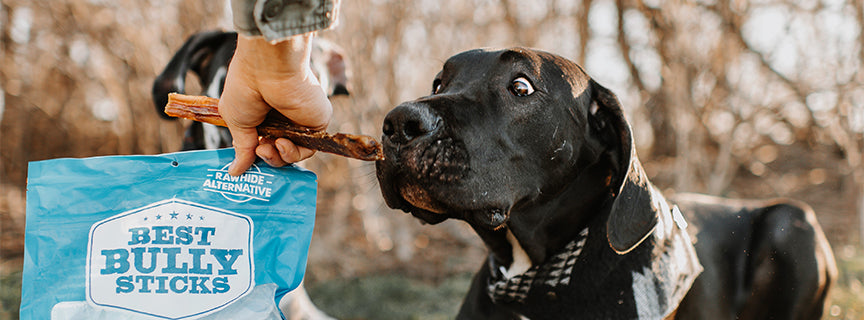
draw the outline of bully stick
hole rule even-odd
[[[314,130],[296,125],[280,113],[273,110],[268,114],[263,123],[257,127],[259,135],[266,138],[285,138],[290,140],[296,145],[315,150],[367,161],[381,160],[384,158],[381,146],[374,138],[368,136],[338,133],[332,134],[322,131]],[[223,127],[227,125],[218,112],[218,99],[204,96],[194,96],[171,93],[164,111],[170,116],[189,119]]]

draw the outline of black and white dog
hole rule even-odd
[[[168,94],[173,92],[184,93],[186,74],[191,71],[197,75],[203,94],[210,97],[219,98],[223,89],[227,69],[236,47],[237,34],[233,32],[211,31],[192,35],[175,54],[160,75],[156,77],[152,91],[153,100],[158,114],[166,119],[176,120],[163,112],[168,99]],[[348,95],[346,62],[340,48],[324,39],[316,38],[313,42],[311,65],[323,88],[327,89],[330,96],[339,95]],[[232,138],[227,128],[197,122],[193,122],[186,130],[182,150],[216,149],[232,146]],[[301,282],[300,287],[287,294],[280,302],[280,309],[289,320],[327,320],[332,319],[314,306]]]
[[[745,201],[689,195],[669,201],[649,182],[636,155],[632,134],[616,96],[590,78],[577,64],[555,55],[521,47],[497,51],[471,50],[448,59],[433,83],[433,94],[399,105],[386,116],[383,126],[383,145],[386,159],[376,162],[377,175],[386,203],[433,225],[451,217],[469,222],[491,252],[474,279],[457,319],[820,319],[829,287],[837,272],[831,249],[810,207],[794,201]]]

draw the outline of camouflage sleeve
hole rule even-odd
[[[326,29],[333,25],[338,13],[339,0],[230,0],[235,28],[240,34],[255,36],[264,36],[267,40],[276,41],[295,35],[320,30]]]

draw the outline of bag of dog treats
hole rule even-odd
[[[317,181],[314,173],[294,166],[273,168],[259,162],[238,178],[227,174],[227,169],[234,156],[233,149],[173,153],[153,156],[112,156],[81,159],[61,159],[33,162],[29,165],[26,208],[25,253],[20,316],[26,319],[282,319],[277,303],[285,294],[299,285],[303,277],[314,220]]]

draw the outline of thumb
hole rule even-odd
[[[244,128],[230,127],[229,125],[229,129],[233,138],[233,143],[235,151],[235,158],[228,170],[230,175],[234,176],[238,176],[242,174],[255,162],[256,158],[255,150],[258,145],[258,134],[256,128]]]

